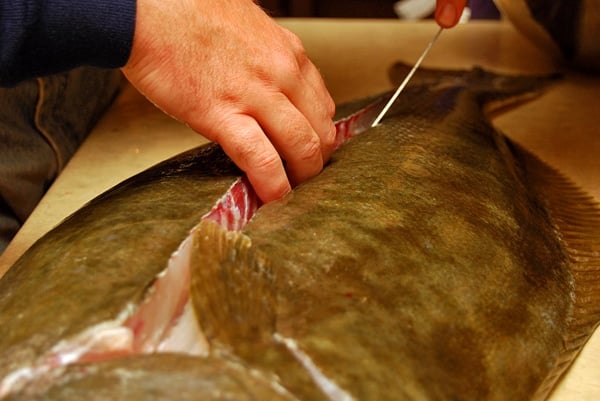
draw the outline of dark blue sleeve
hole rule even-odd
[[[136,0],[0,0],[0,86],[13,85],[24,79],[64,71],[80,65],[87,65],[110,68],[122,67],[126,62],[131,50],[135,25]]]

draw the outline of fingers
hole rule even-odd
[[[295,64],[288,66],[280,66],[285,73],[280,75],[280,81],[275,83],[276,87],[281,88],[281,92],[275,96],[261,98],[262,102],[255,103],[256,108],[252,111],[267,135],[286,162],[287,170],[293,184],[297,184],[317,174],[332,153],[335,143],[335,128],[332,119],[335,110],[335,106],[316,67],[310,61],[299,43]]]
[[[335,104],[329,93],[319,72],[309,59],[304,54],[304,59],[299,61],[303,79],[292,81],[292,85],[287,94],[290,100],[308,121],[320,140],[320,147],[323,163],[328,160],[334,148],[336,131],[332,119],[335,112]]]
[[[466,0],[437,0],[436,8],[435,13],[435,19],[439,25],[443,28],[450,28],[456,25],[459,21],[463,11],[466,5]]]
[[[328,91],[321,75],[315,65],[311,62],[306,53],[299,38],[293,33],[286,31],[296,48],[296,61],[300,79],[294,80],[288,80],[287,85],[282,83],[282,87],[287,88],[287,95],[295,106],[304,113],[313,127],[318,132],[329,132],[333,127],[332,118],[335,112],[335,104]]]
[[[324,134],[320,135],[316,132],[306,115],[312,113],[326,117],[329,112],[320,110],[324,107],[314,107],[311,111],[304,113],[282,93],[255,89],[250,85],[248,98],[255,100],[248,104],[228,104],[220,114],[226,117],[213,123],[213,130],[207,134],[218,142],[235,163],[246,173],[257,194],[264,203],[277,199],[291,190],[291,184],[295,185],[318,174],[321,170],[326,159],[332,151],[335,137],[335,128],[332,123],[330,130],[327,117],[321,119],[326,121],[317,123],[324,127]]]
[[[302,112],[291,103],[287,97],[280,93],[275,98],[279,98],[277,101],[273,99],[265,99],[264,103],[257,105],[259,109],[254,110],[253,114],[276,150],[286,162],[286,170],[291,183],[295,185],[319,173],[323,167],[324,159],[328,154],[324,157],[324,149],[330,149],[329,138],[322,139]]]
[[[265,203],[275,200],[283,196],[291,190],[280,156],[255,119],[247,115],[241,114],[233,114],[223,120],[219,130],[219,135],[216,139],[226,153],[240,169],[244,171],[258,196]]]
[[[335,143],[335,127],[332,120],[335,109],[334,103],[329,94],[318,70],[307,57],[299,40],[295,35],[285,31],[290,41],[290,48],[295,52],[295,59],[288,57],[274,57],[271,61],[271,79],[260,79],[248,84],[246,99],[252,99],[251,103],[247,103],[242,106],[243,113],[256,120],[272,147],[285,162],[285,169],[291,185],[296,185],[320,172],[333,151]],[[265,171],[260,172],[250,163],[246,171],[258,194],[265,203],[281,192],[279,188],[284,177],[278,177],[272,182],[258,179]],[[280,172],[272,168],[268,173],[273,177]],[[274,159],[276,155],[269,155],[268,160]]]

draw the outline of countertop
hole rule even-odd
[[[75,155],[0,259],[0,276],[38,238],[87,201],[126,178],[164,159],[205,142],[204,138],[165,115],[146,100],[130,86],[126,86],[115,102]],[[433,22],[405,22],[389,20],[341,20],[281,19],[280,23],[300,36],[312,60],[319,68],[333,97],[337,103],[390,89],[386,69],[398,59],[413,64],[438,28]],[[565,80],[556,84],[539,99],[520,106],[494,119],[494,125],[510,137],[562,172],[600,201],[600,131],[596,119],[600,110],[600,79],[568,71]],[[467,68],[478,65],[501,72],[514,73],[546,73],[562,70],[561,66],[535,48],[505,22],[472,22],[444,32],[423,64],[428,67],[445,68]],[[597,330],[551,396],[552,401],[600,399],[600,330]]]

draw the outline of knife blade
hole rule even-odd
[[[424,59],[440,35],[444,28],[440,28],[436,33],[427,46],[413,67],[402,82],[398,87],[395,92],[372,123],[371,127],[376,127],[408,83]]]

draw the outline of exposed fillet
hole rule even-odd
[[[0,399],[33,383],[42,386],[60,374],[62,367],[75,363],[90,363],[128,355],[161,352],[176,352],[194,355],[207,355],[208,345],[192,309],[189,298],[189,287],[190,281],[189,258],[191,239],[194,228],[170,258],[166,267],[147,290],[144,301],[138,305],[131,303],[114,319],[90,327],[76,336],[62,340],[32,365],[20,368],[6,375],[0,383]],[[262,204],[246,178],[242,177],[237,180],[202,219],[214,221],[227,230],[240,232]],[[336,122],[336,148],[351,137],[368,129],[372,120],[388,97],[381,97],[358,111]]]

